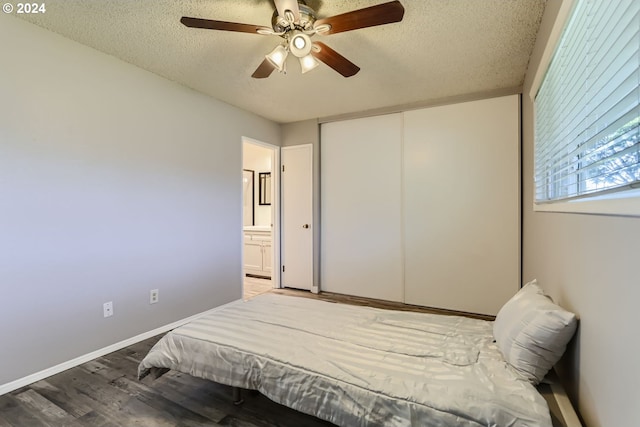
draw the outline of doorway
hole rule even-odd
[[[242,232],[243,246],[243,269],[242,273],[243,283],[243,299],[248,299],[276,288],[280,287],[279,268],[280,263],[279,250],[280,245],[279,216],[279,177],[277,172],[279,163],[279,147],[243,136],[242,141],[242,149],[243,169],[242,173],[243,189],[243,228]]]

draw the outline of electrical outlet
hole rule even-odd
[[[159,291],[158,289],[154,289],[150,291],[150,304],[153,304],[158,303],[159,299]]]
[[[110,301],[103,304],[103,308],[104,318],[113,316],[113,302]]]

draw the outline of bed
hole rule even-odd
[[[153,347],[139,365],[139,377],[170,369],[235,387],[256,390],[274,401],[341,426],[505,426],[550,427],[551,421],[547,404],[534,385],[508,362],[494,339],[494,322],[461,317],[377,309],[267,293],[247,301],[236,301],[168,333]]]

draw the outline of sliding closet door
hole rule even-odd
[[[405,211],[405,302],[415,304],[479,313],[496,314],[503,303],[517,291],[520,279],[519,124],[518,96],[511,96],[405,112],[404,167]]]
[[[323,291],[397,301],[403,301],[402,271],[401,190],[401,162],[402,114],[381,116],[323,124],[321,130],[321,286]]]

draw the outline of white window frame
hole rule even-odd
[[[640,188],[634,188],[606,194],[599,194],[575,199],[551,201],[542,203],[536,201],[535,179],[533,182],[533,211],[612,215],[640,217]],[[571,16],[572,11],[577,0],[563,0],[534,77],[531,89],[529,93],[531,101],[535,103],[535,98],[543,80],[545,74],[551,62],[553,55],[562,35],[564,27]],[[534,107],[534,125],[536,119]]]

